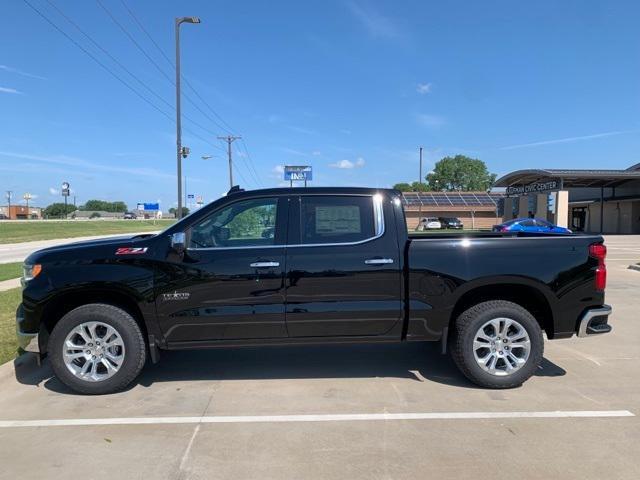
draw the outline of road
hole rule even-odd
[[[627,270],[629,259],[640,255],[640,238],[623,237],[609,241],[607,302],[612,303],[614,332],[603,337],[546,342],[545,360],[537,374],[521,388],[502,391],[478,389],[463,378],[448,357],[441,357],[437,344],[281,347],[163,353],[161,364],[146,366],[138,383],[126,392],[97,398],[71,394],[53,377],[47,364],[39,369],[28,356],[0,368],[0,479],[82,478],[92,479],[367,479],[465,478],[572,479],[640,479],[640,327],[637,295],[640,290],[640,272]]]

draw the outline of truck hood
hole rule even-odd
[[[155,237],[155,234],[142,234],[142,235],[110,237],[91,240],[87,240],[49,247],[34,252],[25,259],[25,263],[29,264],[42,263],[49,261],[57,261],[73,259],[76,260],[82,260],[85,255],[89,256],[93,259],[100,258],[113,258],[116,254],[116,250],[120,248],[143,248],[147,246],[149,239]]]

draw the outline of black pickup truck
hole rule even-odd
[[[122,390],[136,378],[148,358],[157,363],[162,350],[259,345],[352,342],[440,341],[443,353],[450,350],[462,373],[479,386],[501,389],[520,385],[533,374],[543,357],[543,330],[549,340],[609,333],[608,317],[612,309],[604,303],[606,249],[601,236],[491,233],[408,235],[401,194],[395,190],[355,188],[298,188],[243,191],[234,187],[228,195],[189,215],[160,234],[106,239],[50,248],[35,252],[24,262],[23,301],[17,312],[17,331],[22,348],[49,356],[55,375],[70,388],[80,393],[99,394]]]

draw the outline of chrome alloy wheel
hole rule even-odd
[[[528,334],[524,327],[515,320],[501,317],[490,320],[481,326],[474,336],[473,349],[475,360],[484,371],[496,376],[508,376],[516,372],[525,365],[529,357],[531,349],[531,342]]]
[[[108,379],[118,372],[123,363],[125,355],[124,341],[118,331],[111,326],[101,322],[86,322],[77,326],[67,335],[63,347],[63,360],[68,370],[79,379],[90,382],[98,382]]]

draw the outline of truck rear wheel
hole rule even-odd
[[[526,309],[515,303],[502,300],[495,300],[480,303],[463,312],[456,320],[452,342],[452,353],[454,361],[463,374],[474,383],[483,387],[499,389],[517,387],[533,375],[543,359],[543,338],[541,329],[537,321]]]
[[[85,394],[105,394],[120,391],[130,384],[138,375],[145,363],[146,351],[145,341],[139,326],[131,315],[122,309],[106,304],[87,304],[68,312],[56,325],[49,339],[48,350],[54,372],[59,380],[74,391]]]

